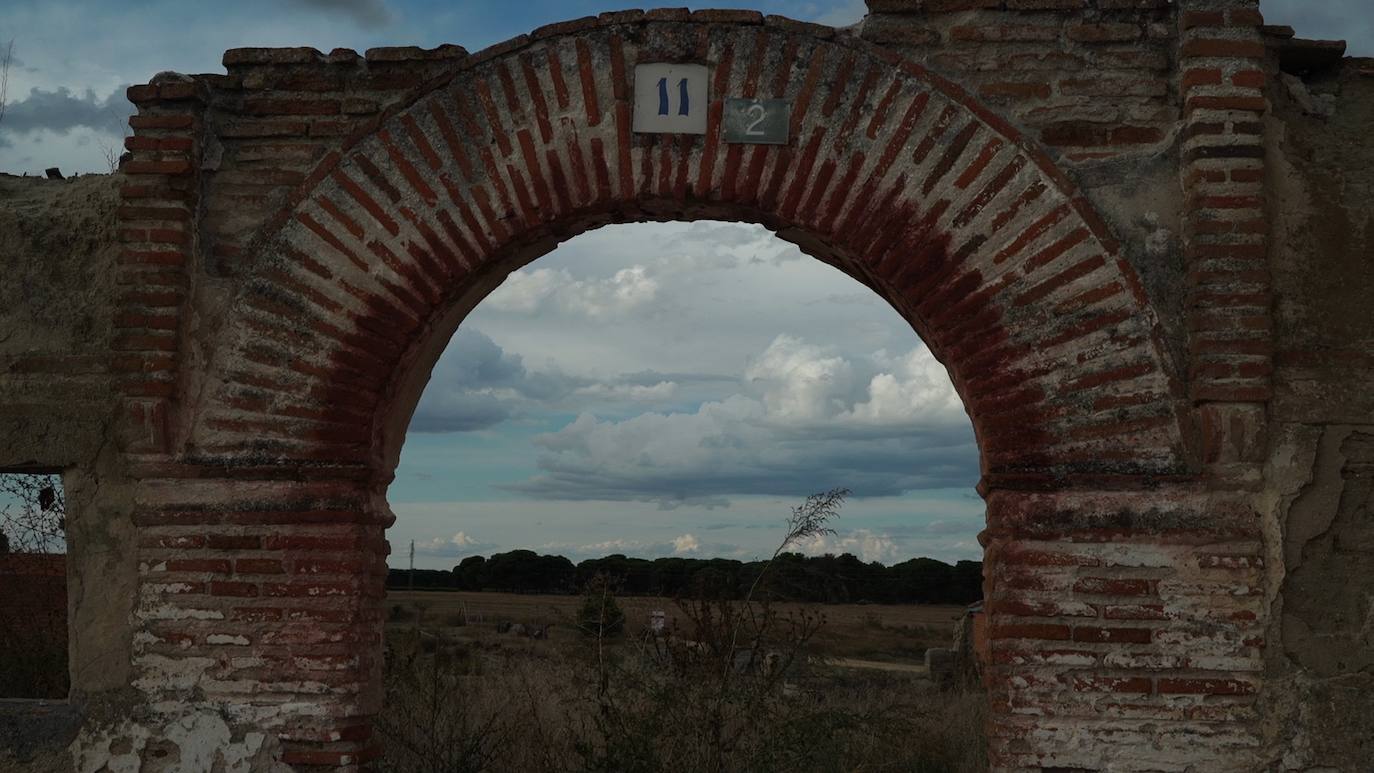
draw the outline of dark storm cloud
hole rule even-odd
[[[526,367],[521,356],[507,351],[477,328],[460,328],[436,365],[411,423],[411,431],[430,433],[467,432],[487,429],[519,416],[553,413],[576,413],[587,405],[606,401],[625,402],[625,389],[650,387],[648,400],[654,401],[653,387],[672,384],[679,377],[687,382],[713,382],[730,379],[709,374],[666,374],[644,371],[606,380],[593,380],[552,370],[532,370]],[[671,399],[672,390],[664,389],[662,394]]]
[[[482,332],[474,328],[460,328],[436,366],[411,424],[411,430],[419,432],[465,432],[489,428],[513,417],[522,405],[530,401],[550,401],[558,399],[587,382],[557,373],[529,372],[519,355],[507,352]]]
[[[835,486],[849,487],[856,497],[887,497],[927,489],[970,487],[977,483],[978,451],[971,437],[956,437],[960,432],[894,438],[884,431],[867,438],[854,431],[842,437],[812,436],[802,441],[789,434],[755,426],[704,437],[661,436],[655,444],[676,446],[675,452],[663,455],[635,445],[633,437],[597,437],[597,428],[587,425],[578,430],[560,432],[539,441],[549,450],[538,458],[540,473],[507,489],[536,499],[635,501],[653,502],[664,508],[685,505],[719,506],[735,496],[762,495],[797,497]]]
[[[384,26],[392,20],[392,15],[384,0],[289,0],[290,4],[295,6],[327,13],[338,13],[348,16],[361,27]]]
[[[0,132],[27,132],[47,130],[63,134],[73,129],[85,127],[104,133],[123,136],[128,116],[134,112],[133,107],[125,97],[126,86],[121,86],[103,99],[89,89],[80,95],[63,86],[51,91],[33,87],[25,98],[8,103]]]

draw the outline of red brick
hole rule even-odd
[[[187,114],[142,114],[130,116],[128,122],[131,128],[138,129],[158,130],[173,129],[188,129],[193,127],[195,123],[194,116]]]
[[[242,597],[257,597],[259,588],[253,583],[229,581],[210,581],[209,590],[211,596]]]
[[[1118,628],[1087,626],[1074,626],[1072,633],[1072,640],[1078,642],[1118,643],[1149,644],[1152,640],[1152,631],[1144,628]]]
[[[1181,87],[1186,90],[1198,86],[1221,85],[1223,81],[1223,75],[1220,69],[1213,68],[1205,69],[1190,69],[1183,72],[1180,83]]]
[[[1180,25],[1183,30],[1187,30],[1198,27],[1220,27],[1226,25],[1226,19],[1223,11],[1210,11],[1191,10],[1183,12]]]
[[[992,630],[991,638],[998,639],[1070,640],[1071,630],[1068,625],[1052,624],[1018,624],[998,623],[994,622]]]
[[[213,573],[228,574],[231,570],[230,560],[224,559],[210,559],[170,559],[164,562],[165,571],[174,572]]]

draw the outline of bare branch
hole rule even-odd
[[[12,38],[5,46],[3,55],[0,55],[0,122],[2,124],[7,104],[7,96],[9,72],[12,61],[12,55],[14,42]]]
[[[14,552],[37,553],[56,553],[65,551],[65,500],[59,475],[21,473],[17,474],[0,474],[0,546]]]
[[[114,108],[106,108],[111,130],[111,134],[120,137],[120,142],[116,144],[104,139],[97,139],[97,143],[101,151],[108,168],[108,172],[112,174],[118,171],[120,158],[123,153],[124,142],[130,135],[127,120],[122,118]]]

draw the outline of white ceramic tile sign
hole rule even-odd
[[[660,133],[705,134],[707,129],[708,85],[709,69],[705,66],[696,64],[647,63],[636,65],[634,73],[634,94],[633,131],[639,133]]]

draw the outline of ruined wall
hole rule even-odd
[[[870,13],[859,28],[863,38],[892,48],[962,86],[1045,146],[1099,209],[1122,240],[1124,254],[1139,271],[1179,363],[1186,361],[1181,235],[1183,202],[1178,193],[1179,146],[1183,140],[1178,57],[1178,9],[1170,0],[938,0],[869,0]]]
[[[1284,74],[1274,97],[1271,188],[1273,192],[1276,372],[1268,492],[1274,519],[1270,578],[1273,615],[1269,671],[1273,709],[1271,730],[1285,770],[1324,766],[1357,771],[1374,759],[1374,311],[1374,143],[1369,143],[1369,127],[1374,124],[1374,60],[1347,60],[1341,65],[1300,78]]]
[[[85,722],[74,759],[90,769],[269,769],[273,764],[359,768],[376,752],[367,715],[376,709],[379,571],[384,571],[386,456],[376,436],[404,429],[402,371],[421,372],[463,310],[509,270],[580,229],[610,220],[710,214],[760,219],[888,292],[961,378],[989,465],[988,620],[996,756],[1003,768],[1356,769],[1371,756],[1371,500],[1374,496],[1374,315],[1369,315],[1374,96],[1366,62],[1337,67],[1261,25],[1253,2],[1238,0],[874,0],[863,27],[838,31],[748,12],[620,12],[552,25],[485,51],[240,49],[225,54],[226,75],[161,75],[129,92],[139,109],[121,176],[72,182],[0,181],[0,463],[64,469],[72,520],[73,699]],[[638,59],[698,59],[718,68],[714,93],[793,98],[794,147],[726,147],[717,139],[633,135],[625,74]],[[21,727],[60,751],[76,725]],[[69,219],[56,201],[90,214]]]
[[[36,709],[0,702],[0,749],[34,762],[35,768],[60,770],[71,761],[64,749],[81,723],[79,705],[89,719],[127,709],[130,674],[131,629],[129,618],[136,592],[135,540],[119,449],[112,435],[117,406],[111,386],[126,375],[128,364],[111,323],[121,300],[147,289],[120,284],[119,268],[127,259],[118,230],[120,176],[94,175],[58,181],[0,175],[0,392],[0,469],[62,471],[66,501],[68,557],[73,566],[66,593],[72,702]],[[0,769],[13,764],[0,757]]]
[[[112,338],[109,323],[114,311],[114,269],[117,259],[116,233],[117,180],[109,176],[91,176],[63,181],[0,175],[0,340],[0,386],[6,399],[0,402],[0,467],[30,466],[65,467],[79,455],[72,450],[97,445],[108,411],[109,351]]]

